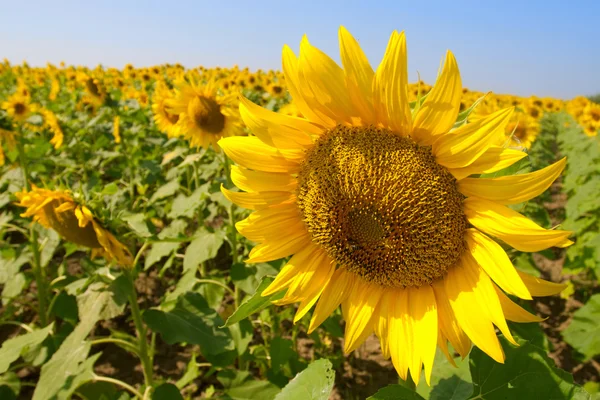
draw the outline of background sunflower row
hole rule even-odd
[[[249,213],[236,208],[221,194],[221,186],[232,187],[228,162],[216,145],[216,137],[249,134],[239,118],[238,95],[285,115],[298,116],[281,73],[237,68],[185,69],[179,65],[116,69],[68,67],[31,68],[26,65],[12,66],[6,61],[0,67],[0,283],[2,290],[0,336],[16,340],[30,329],[37,339],[26,346],[5,341],[20,352],[0,367],[0,393],[41,399],[103,392],[109,398],[138,395],[109,379],[119,380],[136,390],[144,383],[180,392],[187,398],[253,395],[257,398],[273,398],[298,372],[312,372],[311,385],[334,369],[337,380],[326,378],[324,385],[335,385],[334,398],[364,398],[397,379],[390,366],[368,346],[345,358],[342,353],[342,320],[339,310],[310,336],[306,318],[293,325],[294,308],[271,308],[256,295],[281,268],[281,262],[245,266],[242,262],[252,247],[233,227]],[[521,270],[570,285],[543,331],[539,326],[510,327],[536,347],[506,348],[517,359],[535,351],[546,366],[554,366],[547,353],[591,392],[600,378],[591,368],[600,348],[589,322],[598,317],[597,277],[600,272],[600,146],[596,135],[600,127],[600,106],[584,97],[569,100],[489,94],[464,90],[462,107],[473,120],[513,104],[517,108],[502,145],[527,149],[529,156],[505,174],[519,173],[542,167],[567,155],[568,165],[564,178],[540,198],[516,207],[547,229],[564,220],[562,228],[575,231],[575,246],[534,256],[511,250],[510,257]],[[466,386],[465,399],[480,382],[469,374],[467,360],[455,371],[440,358],[432,387],[418,386],[421,396],[431,396],[451,383]],[[410,86],[411,102],[424,98],[431,87],[420,81]],[[40,224],[30,224],[49,203],[59,215],[55,220],[37,219]],[[474,350],[471,361],[484,369],[489,359]],[[188,331],[176,322],[181,315],[192,320],[196,330]],[[76,333],[85,345],[76,352],[67,339]],[[312,359],[327,358],[333,365],[312,367]],[[32,186],[27,190],[22,168],[26,163]],[[138,310],[124,307],[134,292]],[[237,310],[250,303],[254,308],[245,315]],[[38,256],[27,245],[33,239],[38,244]],[[201,95],[208,100],[194,103],[191,93]],[[539,301],[532,306],[539,310],[549,305]],[[136,279],[130,272],[132,267],[140,271]],[[142,335],[136,324],[143,319]]]

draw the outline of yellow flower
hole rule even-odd
[[[46,109],[42,109],[39,111],[43,118],[44,124],[53,134],[53,138],[49,141],[54,147],[56,149],[60,148],[63,144],[64,138],[63,132],[59,124],[56,115],[51,111]]]
[[[12,95],[5,101],[1,104],[1,108],[5,110],[10,117],[15,121],[22,122],[27,119],[30,115],[33,109],[29,97],[22,94],[22,93],[17,92]]]
[[[167,103],[170,99],[173,99],[174,95],[164,82],[159,81],[156,85],[152,98],[152,109],[154,117],[154,121],[159,130],[166,133],[169,138],[179,136],[179,127],[176,125],[179,119],[179,115],[173,113]]]
[[[2,143],[5,142],[9,150],[14,149],[16,144],[14,135],[14,131],[4,129],[0,128],[0,166],[5,165],[5,155],[2,147]]]
[[[236,103],[235,94],[220,96],[217,90],[216,81],[212,80],[205,84],[200,84],[195,82],[189,83],[181,78],[176,85],[177,92],[174,98],[166,101],[173,114],[180,115],[177,124],[177,128],[182,136],[189,141],[191,146],[207,148],[212,145],[215,150],[219,150],[217,143],[222,137],[234,136],[241,132],[241,127],[239,119],[239,113],[235,107]]]
[[[500,363],[505,358],[495,332],[496,327],[515,344],[506,320],[521,322],[541,321],[510,300],[504,292],[524,299],[561,292],[564,285],[546,282],[516,270],[507,255],[492,236],[521,251],[534,252],[553,246],[568,247],[570,231],[546,230],[507,206],[531,199],[546,190],[565,167],[565,159],[534,173],[496,178],[474,178],[469,175],[499,171],[526,156],[524,152],[495,146],[511,117],[512,109],[504,109],[453,130],[459,112],[462,88],[457,62],[450,51],[434,87],[418,109],[410,109],[405,34],[393,32],[381,65],[374,72],[355,39],[342,27],[339,32],[342,68],[303,37],[298,58],[287,45],[283,50],[283,67],[287,87],[303,119],[268,111],[247,100],[240,101],[241,118],[256,136],[225,138],[218,143],[237,166],[232,167],[231,180],[245,192],[222,191],[234,203],[256,211],[235,225],[240,233],[258,244],[250,253],[247,262],[265,262],[293,255],[263,295],[286,291],[279,304],[300,303],[294,321],[298,321],[316,304],[308,330],[313,331],[341,304],[346,323],[345,353],[353,351],[373,332],[379,337],[383,354],[390,358],[400,376],[406,380],[408,372],[417,383],[423,366],[429,382],[437,344],[448,356],[447,341],[465,358],[472,342]]]
[[[34,221],[40,223],[43,227],[54,229],[61,237],[75,244],[93,249],[92,254],[104,256],[109,261],[114,261],[123,267],[132,267],[133,259],[128,249],[121,243],[96,220],[91,212],[87,207],[76,202],[68,191],[55,191],[34,187],[30,191],[24,190],[15,194],[19,200],[18,206],[27,208],[21,217],[33,217]]]
[[[120,118],[119,116],[115,116],[113,122],[113,133],[114,139],[116,144],[121,143],[120,129],[119,128]]]

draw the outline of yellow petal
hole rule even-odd
[[[244,167],[255,170],[267,172],[297,172],[300,167],[300,163],[305,159],[305,154],[303,150],[279,150],[264,143],[257,137],[229,137],[219,140],[219,144],[229,158]]]
[[[329,282],[325,287],[323,292],[318,302],[312,317],[309,328],[308,333],[312,333],[318,326],[330,316],[333,312],[350,294],[355,282],[356,276],[342,267],[337,269]]]
[[[289,287],[293,281],[301,275],[310,265],[310,261],[315,253],[319,251],[318,247],[314,245],[309,245],[298,252],[285,264],[277,275],[274,281],[262,292],[261,296],[268,296],[278,292]]]
[[[319,298],[325,288],[328,284],[335,270],[335,266],[327,256],[322,261],[314,276],[311,280],[309,288],[304,292],[304,298],[301,302],[295,315],[293,320],[294,324],[298,321],[309,311]]]
[[[329,128],[334,127],[336,124],[335,120],[313,110],[313,107],[304,98],[302,94],[298,66],[299,61],[289,46],[285,45],[283,48],[282,57],[282,66],[285,78],[286,84],[296,106],[303,116],[312,122],[316,123]]]
[[[251,263],[266,262],[276,260],[296,253],[306,247],[313,243],[307,233],[298,232],[294,237],[284,237],[257,245],[251,251],[246,262]]]
[[[237,192],[231,191],[222,186],[221,187],[221,191],[226,198],[235,204],[246,209],[259,210],[268,208],[291,202],[295,200],[295,195],[289,192]]]
[[[442,72],[431,91],[417,112],[413,122],[413,136],[418,142],[429,146],[437,137],[448,133],[456,121],[460,107],[460,101],[462,94],[462,86],[460,74],[454,55],[448,50]]]
[[[389,331],[390,305],[389,303],[391,300],[387,294],[386,294],[390,289],[384,289],[378,306],[377,315],[374,320],[374,328],[375,334],[379,337],[382,355],[386,359],[390,359],[389,338]]]
[[[524,283],[527,287],[532,296],[549,296],[558,294],[564,290],[568,285],[566,284],[552,282],[541,279],[521,271],[517,270],[517,271]]]
[[[240,221],[235,224],[236,228],[240,234],[252,241],[259,242],[274,240],[283,237],[295,235],[299,231],[308,235],[306,228],[296,204],[289,204],[277,207],[260,210],[254,212],[245,219]]]
[[[231,165],[231,177],[232,181],[238,188],[248,192],[265,192],[286,191],[293,192],[298,184],[296,178],[289,174],[285,173],[280,173],[256,171],[250,170],[239,166]]]
[[[507,108],[496,112],[488,116],[465,125],[446,135],[440,136],[433,144],[432,151],[435,156],[438,163],[448,168],[463,168],[472,164],[482,155],[487,151],[489,147],[497,142],[498,137],[504,137],[505,127],[509,121],[513,112],[513,108]]]
[[[332,268],[332,262],[328,255],[318,246],[312,245],[313,250],[310,259],[304,261],[305,265],[302,275],[293,280],[286,294],[287,299],[293,299],[293,302],[300,301],[314,291],[318,290],[318,286],[323,284],[317,281],[322,281],[333,273]]]
[[[345,337],[344,350],[346,354],[352,351],[361,344],[361,340],[364,336],[366,330],[370,334],[373,330],[373,318],[376,313],[377,306],[382,293],[378,286],[366,283],[358,279],[349,298],[346,299],[347,309]]]
[[[474,174],[479,174],[490,173],[498,171],[508,167],[518,161],[527,156],[527,152],[511,149],[507,149],[497,146],[492,146],[472,163],[469,166],[461,168],[448,168],[449,172],[453,174],[456,179],[460,180]]]
[[[274,147],[285,149],[295,149],[304,148],[311,145],[313,142],[312,136],[320,135],[323,131],[323,128],[304,119],[285,115],[271,111],[259,106],[245,98],[241,98],[239,108],[241,117],[245,125],[263,142]]]
[[[437,307],[433,289],[427,285],[417,288],[407,288],[408,292],[410,309],[410,315],[413,321],[412,325],[414,330],[413,335],[415,342],[415,350],[413,356],[413,362],[410,371],[414,381],[418,386],[421,370],[421,362],[424,366],[425,376],[428,385],[430,385],[431,372],[435,356],[438,333],[438,322]]]
[[[545,168],[531,173],[493,178],[466,178],[459,182],[459,190],[466,196],[474,196],[485,199],[494,201],[501,204],[517,204],[532,199],[545,191],[563,171],[566,165],[566,157],[559,161]]]
[[[481,292],[475,290],[481,283],[481,277],[485,275],[480,273],[471,266],[464,263],[448,270],[447,276],[444,279],[445,289],[449,301],[457,321],[462,329],[474,344],[496,361],[500,363],[504,363],[504,353],[497,338],[492,322],[489,317],[489,313],[481,302],[482,300],[479,295]]]
[[[301,41],[299,61],[298,65],[300,88],[304,100],[317,112],[322,114],[339,123],[352,123],[352,117],[358,117],[358,113],[354,109],[346,87],[344,72],[329,56],[310,44],[305,34]]]
[[[501,305],[503,313],[506,319],[515,322],[523,323],[536,322],[540,322],[544,320],[544,319],[530,313],[515,303],[511,300],[503,293],[501,289],[494,285],[495,289]]]
[[[339,38],[341,59],[344,70],[346,82],[350,98],[355,108],[359,113],[363,125],[373,124],[377,123],[373,105],[373,91],[372,87],[374,72],[369,63],[364,53],[355,39],[346,29],[345,27],[341,26],[338,34]]]
[[[408,336],[408,332],[412,333],[412,329],[407,328],[408,320],[407,314],[408,310],[408,295],[407,290],[399,289],[385,291],[386,299],[382,300],[387,302],[390,314],[388,324],[389,349],[393,365],[401,378],[406,381],[410,360],[412,360],[413,338]]]
[[[408,97],[408,80],[406,46],[406,41],[404,32],[398,34],[395,30],[391,36],[383,59],[377,70],[374,82],[374,99],[378,113],[379,122],[390,129],[400,134],[407,135],[411,132],[412,120]]]
[[[464,200],[464,212],[469,222],[478,229],[488,234],[496,237],[518,250],[526,252],[536,252],[554,246],[565,245],[563,244],[568,241],[567,237],[573,233],[569,231],[553,230],[547,230],[541,227],[521,214],[495,202],[474,197],[471,197]]]
[[[453,356],[450,355],[448,348],[448,341],[441,332],[442,331],[438,331],[438,346],[447,359],[450,364],[456,368],[457,366]]]
[[[475,229],[467,229],[466,240],[470,252],[481,268],[506,292],[524,299],[532,299],[531,295],[502,247],[485,235]]]
[[[432,286],[435,294],[437,307],[438,307],[438,324],[443,335],[452,345],[457,352],[464,358],[468,355],[471,348],[471,342],[460,326],[456,318],[449,302],[444,283],[441,279],[434,282]]]

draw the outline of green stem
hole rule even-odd
[[[100,376],[94,376],[94,381],[102,381],[114,384],[123,388],[129,391],[136,396],[141,399],[143,399],[143,395],[133,387],[126,383],[120,380],[108,377]]]
[[[32,223],[30,231],[29,237],[34,260],[32,267],[33,273],[36,281],[38,301],[38,312],[40,320],[40,324],[44,327],[48,324],[47,305],[47,294],[45,270],[41,266],[41,261],[37,232],[34,225]],[[17,140],[17,147],[19,155],[20,165],[22,170],[25,183],[25,187],[28,192],[31,191],[30,177],[26,155],[21,140]]]
[[[153,380],[153,366],[150,357],[151,353],[148,347],[147,338],[147,332],[144,324],[142,318],[138,303],[137,293],[136,293],[133,274],[132,270],[124,269],[124,273],[127,277],[130,283],[129,288],[130,286],[129,300],[132,313],[132,316],[136,330],[138,339],[139,357],[142,364],[145,382],[146,386],[152,386]]]
[[[220,286],[228,291],[232,294],[234,294],[234,292],[231,288],[224,284],[218,281],[210,279],[196,279],[196,282],[199,283],[208,283]]]
[[[237,264],[239,260],[238,256],[237,235],[235,224],[235,219],[234,215],[235,209],[235,204],[232,203],[229,209],[230,235],[230,240],[232,249],[231,252],[232,261],[232,265]],[[228,184],[230,188],[234,185],[231,179],[231,172],[228,158],[224,154],[224,166]],[[240,294],[239,290],[237,286],[235,286],[234,295],[234,302],[236,310],[239,306],[240,302]]]
[[[108,343],[113,343],[121,346],[134,353],[139,356],[139,352],[137,348],[134,344],[121,339],[113,338],[109,337],[107,338],[95,339],[90,342],[92,346],[94,345]]]

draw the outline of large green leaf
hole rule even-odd
[[[225,238],[223,234],[219,232],[212,233],[207,231],[202,230],[197,233],[197,237],[191,242],[186,250],[184,260],[184,271],[194,270],[203,262],[215,258],[219,249],[223,243]]]
[[[303,371],[296,375],[281,391],[275,398],[275,400],[327,400],[329,397],[333,388],[335,377],[335,372],[330,361],[326,359],[321,359],[312,363]]]
[[[589,299],[587,303],[573,314],[573,318],[570,324],[562,333],[564,340],[585,356],[586,360],[600,353],[600,294],[596,294]]]
[[[112,302],[113,292],[107,290],[103,291],[90,291],[86,299],[79,304],[80,322],[64,341],[48,362],[42,366],[40,377],[33,395],[33,400],[45,400],[54,398],[63,399],[70,398],[66,394],[70,393],[78,386],[84,383],[89,376],[88,372],[91,368],[90,361],[96,358],[91,358],[86,361],[91,347],[90,343],[85,340],[90,332],[101,318],[107,305]]]
[[[556,367],[543,349],[539,348],[524,340],[519,340],[520,347],[515,347],[509,344],[507,340],[501,337],[506,359],[504,364],[498,363],[477,348],[473,348],[470,355],[470,367],[474,388],[472,399],[500,400],[515,399],[589,400],[590,396],[584,389],[574,384],[572,376],[568,373]]]
[[[381,389],[376,393],[372,396],[371,396],[366,400],[426,400],[418,394],[412,390],[404,386],[400,385],[390,385]]]
[[[473,390],[469,368],[469,363],[467,359],[462,360],[459,356],[453,359],[457,367],[452,365],[439,349],[436,354],[432,371],[430,386],[425,382],[424,371],[422,375],[416,390],[419,395],[430,400],[444,400],[448,399],[457,400],[463,400],[468,399]],[[450,345],[449,353],[453,355],[454,351]]]
[[[11,363],[18,359],[22,354],[39,345],[44,341],[53,328],[53,323],[44,328],[15,337],[14,337],[5,341],[0,349],[0,374],[1,374],[7,371]]]
[[[152,400],[184,400],[178,388],[174,385],[170,383],[163,383],[155,389],[152,395]]]
[[[149,268],[164,257],[169,255],[179,247],[181,243],[176,241],[165,241],[163,242],[156,242],[152,244],[150,250],[145,256],[144,269],[145,270]],[[165,239],[173,237],[176,237],[184,231],[187,224],[184,220],[176,220],[158,234],[158,239]]]
[[[182,343],[187,343],[200,345],[203,353],[212,354],[218,354],[228,350],[234,350],[234,345],[229,330],[220,328],[223,322],[216,312],[209,308],[204,298],[199,293],[188,292],[179,298],[174,308],[168,312],[154,309],[146,310],[143,316],[145,322],[152,330],[161,334],[165,342],[169,344]]]
[[[227,320],[225,326],[229,326],[236,323],[261,310],[269,305],[271,301],[281,299],[285,292],[276,293],[272,295],[263,297],[261,294],[269,285],[273,280],[273,278],[267,277],[263,277],[254,294],[242,303]]]

